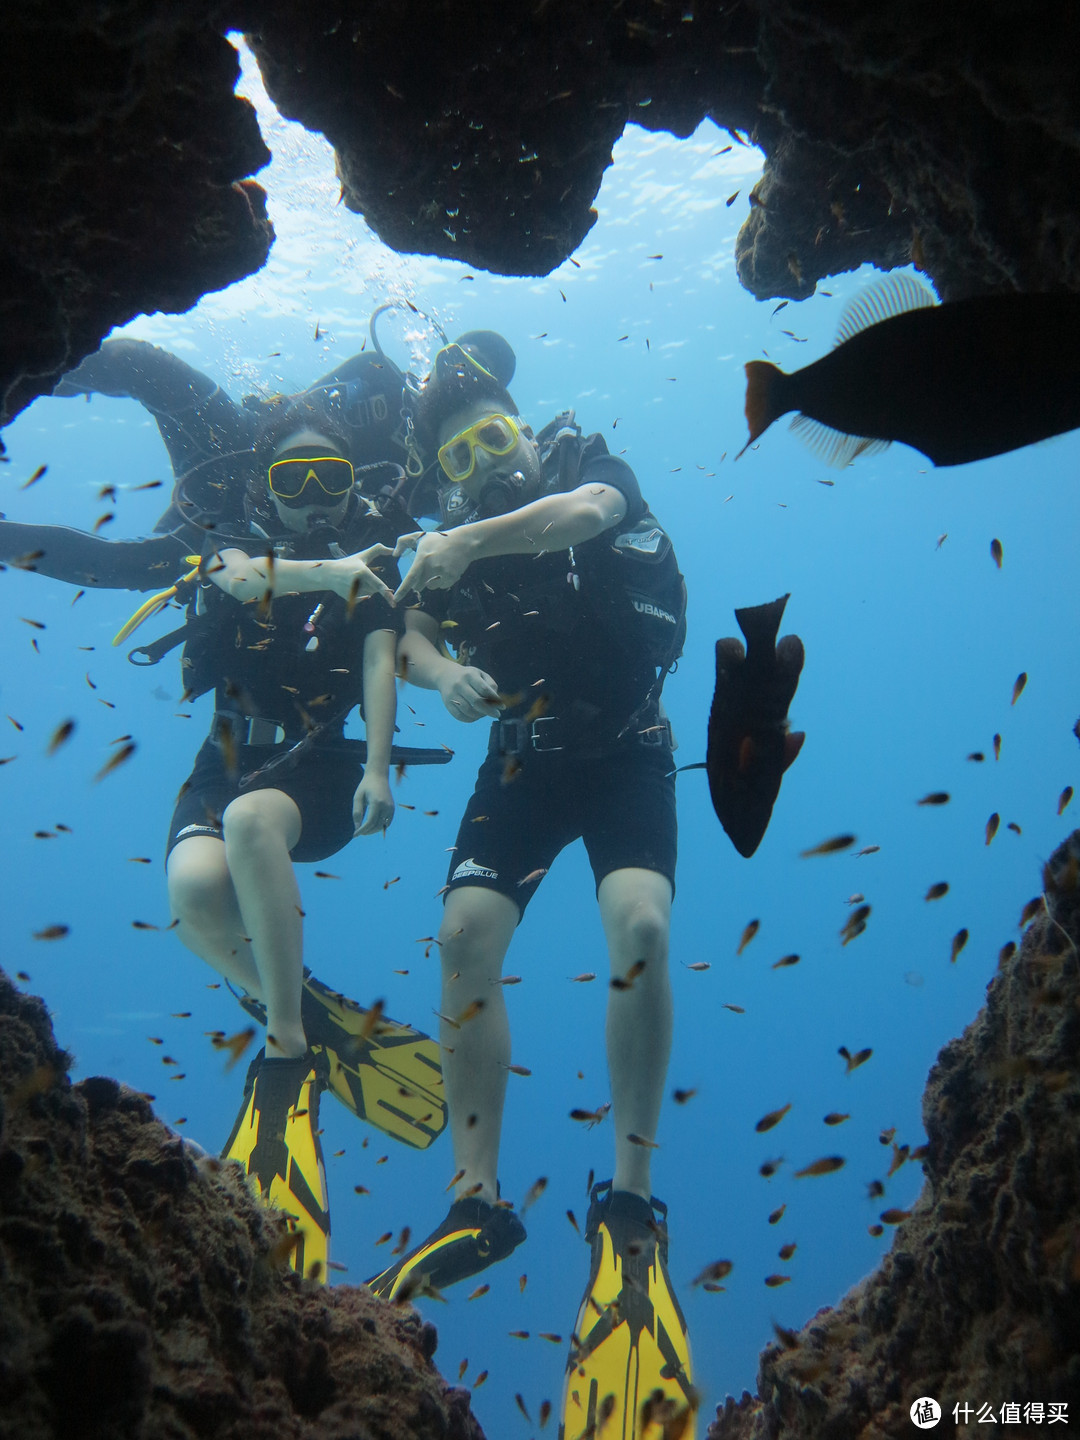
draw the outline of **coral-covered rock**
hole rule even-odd
[[[1005,960],[988,989],[986,1006],[965,1032],[942,1050],[928,1080],[922,1109],[928,1138],[924,1189],[880,1266],[835,1308],[822,1310],[799,1332],[762,1352],[757,1395],[727,1400],[708,1431],[709,1440],[871,1440],[914,1433],[908,1407],[921,1395],[946,1401],[944,1433],[954,1433],[951,1405],[961,1401],[991,1402],[996,1422],[1003,1403],[1018,1402],[1017,1435],[1034,1433],[1022,1419],[1024,1403],[1038,1401],[1048,1424],[1049,1402],[1065,1403],[1070,1424],[1080,1406],[1080,1071],[1080,835],[1078,830],[1055,854],[1044,875],[1045,903],[1015,956]]]
[[[146,1099],[102,1076],[71,1085],[43,1003],[18,992],[0,972],[0,1437],[4,1440],[123,1440],[156,1436],[263,1440],[417,1440],[483,1440],[466,1392],[446,1386],[431,1363],[437,1334],[413,1312],[387,1305],[360,1288],[303,1282],[277,1260],[284,1223],[254,1198],[238,1167],[201,1158],[156,1119]]]
[[[261,187],[245,178],[269,161],[251,105],[233,94],[238,72],[236,51],[210,21],[214,6],[200,1],[179,6],[140,0],[105,6],[85,0],[62,4],[28,3],[4,10],[3,163],[0,168],[0,423],[4,423],[98,345],[111,328],[143,312],[188,310],[205,292],[221,288],[262,266],[273,238]]]

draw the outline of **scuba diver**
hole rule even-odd
[[[405,1143],[426,1149],[446,1125],[437,1042],[352,1002],[305,971],[302,956],[302,907],[292,863],[323,860],[357,836],[382,833],[393,819],[389,764],[443,763],[450,753],[394,747],[395,648],[402,625],[387,581],[397,582],[394,542],[412,523],[404,507],[384,498],[406,479],[401,467],[388,462],[357,471],[347,454],[351,437],[327,424],[295,430],[288,411],[263,436],[263,470],[244,495],[245,523],[202,532],[179,580],[143,604],[117,637],[117,642],[173,598],[187,603],[184,626],[137,652],[156,660],[181,642],[185,699],[215,693],[211,730],[180,792],[168,834],[166,869],[170,904],[181,941],[225,977],[248,1013],[267,1026],[266,1045],[249,1068],[243,1103],[223,1154],[241,1163],[267,1201],[289,1216],[294,1237],[291,1263],[302,1275],[325,1275],[330,1219],[318,1124],[319,1096],[327,1088],[352,1111]],[[358,704],[365,718],[367,742],[344,739],[345,720]]]
[[[328,425],[341,438],[346,456],[356,468],[394,459],[414,478],[414,461],[407,447],[402,395],[408,377],[383,350],[378,333],[379,317],[408,303],[394,300],[377,307],[369,321],[370,347],[346,360],[299,395],[249,396],[238,405],[209,377],[168,352],[136,338],[109,340],[60,381],[52,394],[61,397],[98,394],[135,399],[153,416],[167,450],[175,479],[171,502],[148,536],[113,541],[66,527],[16,523],[0,517],[0,562],[19,562],[21,557],[34,556],[25,567],[79,586],[154,590],[164,576],[176,575],[185,554],[201,547],[203,534],[217,525],[233,525],[243,514],[250,483],[259,483],[268,436]],[[430,322],[444,344],[447,338],[435,321]]]
[[[695,1404],[685,1323],[667,1272],[666,1207],[652,1195],[650,1169],[671,1043],[672,1015],[668,946],[676,857],[676,820],[671,729],[660,704],[660,687],[682,651],[687,600],[670,539],[649,510],[632,470],[596,434],[584,438],[568,411],[534,437],[507,390],[514,359],[472,343],[444,347],[413,404],[411,439],[436,476],[443,529],[399,541],[417,552],[395,598],[419,592],[419,608],[408,610],[398,667],[413,684],[438,691],[450,714],[465,722],[492,720],[488,747],[451,856],[439,937],[443,1018],[469,1014],[469,1025],[444,1025],[444,1066],[457,1186],[448,1215],[425,1241],[368,1283],[380,1296],[401,1297],[457,1282],[508,1256],[526,1237],[522,1220],[500,1197],[497,1165],[511,1045],[500,975],[511,939],[543,877],[566,844],[583,837],[590,858],[611,964],[606,1036],[615,1130],[614,1179],[593,1186],[587,1228],[593,1261],[568,1360],[563,1419],[568,1436],[611,1424],[613,1434],[633,1434],[642,1403],[688,1422]],[[455,647],[456,664],[439,641]]]

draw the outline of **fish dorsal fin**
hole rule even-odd
[[[836,468],[845,468],[861,455],[877,453],[889,447],[892,441],[847,434],[800,413],[792,422],[790,428],[823,462]]]
[[[834,345],[838,346],[863,330],[881,321],[911,310],[937,305],[933,294],[926,286],[906,275],[893,275],[872,284],[861,292],[846,308],[842,314],[836,334]]]

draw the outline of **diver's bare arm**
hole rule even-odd
[[[216,553],[205,566],[204,573],[226,593],[241,601],[292,593],[333,592],[351,601],[367,595],[379,595],[393,603],[393,593],[369,567],[369,563],[381,556],[393,554],[393,550],[377,543],[363,551],[338,559],[316,560],[287,560],[266,555],[250,556],[238,549],[229,548]]]
[[[460,665],[441,652],[437,645],[439,631],[437,622],[429,615],[417,609],[406,612],[406,633],[399,643],[398,656],[399,669],[407,680],[421,688],[437,690],[450,714],[455,718],[468,723],[495,715],[500,704],[498,687],[492,677],[477,667]]]
[[[367,745],[366,771],[388,776],[396,712],[395,658],[397,635],[389,630],[374,630],[365,637],[363,653],[363,686],[365,729]]]
[[[428,532],[417,542],[414,561],[395,594],[400,601],[410,590],[449,589],[475,560],[504,555],[531,554],[562,550],[592,538],[620,522],[626,512],[627,502],[620,489],[602,484],[587,484],[567,493],[545,497],[508,513],[444,531]]]

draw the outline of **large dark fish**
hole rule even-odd
[[[939,466],[961,464],[1007,452],[1080,426],[1080,294],[1020,294],[978,297],[937,305],[928,289],[901,275],[870,288],[845,312],[838,330],[836,348],[816,362],[789,375],[767,361],[748,362],[745,410],[752,444],[778,417],[792,410],[800,412],[792,426],[825,462],[844,467],[860,454],[880,449],[895,440],[910,444]]]
[[[729,637],[716,641],[716,686],[709,721],[706,767],[713,806],[724,829],[741,855],[748,858],[755,852],[767,828],[784,772],[798,756],[806,735],[802,732],[789,733],[788,710],[796,690],[804,660],[804,648],[798,636],[790,635],[775,643],[787,599],[786,595],[768,604],[734,611],[747,643],[745,650],[739,638]]]

